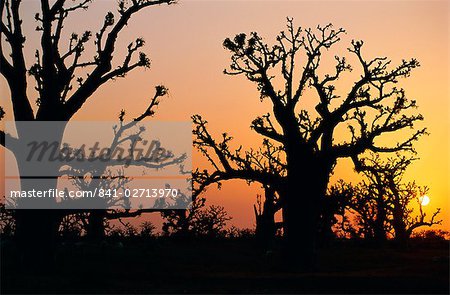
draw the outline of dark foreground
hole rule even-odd
[[[407,250],[400,250],[387,246],[380,249],[351,242],[339,242],[322,248],[318,255],[318,270],[314,272],[282,272],[279,267],[277,254],[260,252],[253,241],[247,239],[233,240],[202,240],[182,241],[157,239],[159,240],[130,240],[97,244],[75,243],[59,246],[54,268],[52,272],[43,271],[33,274],[28,273],[18,267],[18,256],[12,243],[2,242],[1,279],[1,293],[183,293],[428,293],[449,293],[449,243],[444,241],[437,243],[413,242]]]

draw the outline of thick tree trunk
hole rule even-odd
[[[262,212],[258,212],[255,205],[255,211],[256,225],[255,234],[257,239],[264,250],[271,250],[275,236],[277,228],[276,229],[275,216],[276,211],[274,202],[275,198],[275,192],[272,188],[266,187],[265,190],[265,198],[262,209]]]
[[[283,210],[284,232],[286,241],[285,256],[285,261],[291,270],[310,270],[315,268],[316,258],[316,241],[319,222],[319,202],[326,192],[330,173],[332,165],[325,165],[323,161],[318,159],[313,156],[303,156],[291,155],[288,161],[288,171],[286,193],[283,203]]]
[[[397,201],[394,205],[393,220],[393,225],[395,236],[394,238],[396,242],[399,247],[403,248],[407,246],[407,242],[409,238],[409,235],[406,228],[406,225],[403,219],[403,211],[400,206],[400,205]]]
[[[21,255],[21,262],[22,266],[31,271],[47,269],[52,267],[53,263],[56,242],[60,223],[62,219],[60,215],[55,210],[49,209],[24,209],[22,210],[17,210],[15,215],[16,221],[16,227],[15,236]]]
[[[86,230],[87,238],[91,241],[95,242],[102,241],[105,237],[105,230],[104,221],[106,213],[106,211],[104,210],[98,209],[100,210],[92,210],[89,214],[88,220],[88,224]]]
[[[55,200],[36,199],[22,200],[29,203],[21,203],[28,209],[17,209],[15,212],[16,225],[15,236],[21,255],[22,260],[21,262],[23,267],[30,271],[52,268],[59,226],[62,220],[62,215],[59,210],[51,209],[39,209],[44,205],[43,202],[55,202]],[[56,179],[45,179],[45,181],[30,182],[30,179],[22,179],[21,190],[24,191],[37,190],[43,191],[56,188]]]
[[[320,213],[320,217],[318,233],[318,240],[321,245],[327,245],[336,237],[333,231],[333,227],[336,223],[335,214],[338,214],[338,209],[339,211],[337,200],[331,199],[325,196],[321,196],[320,208],[319,209]]]
[[[58,231],[63,215],[61,210],[56,209],[56,199],[52,197],[42,197],[40,198],[22,198],[18,201],[15,215],[16,221],[16,226],[15,235],[22,258],[22,265],[31,271],[36,270],[40,270],[52,267]],[[65,126],[60,123],[56,123],[43,130],[37,130],[36,125],[31,126],[17,122],[18,130],[22,129],[18,136],[22,147],[17,151],[13,151],[16,157],[20,178],[21,190],[27,192],[37,191],[44,192],[56,188],[58,179],[57,177],[60,165],[57,161],[47,160],[40,161],[27,159],[31,154],[27,155],[24,148],[34,141],[51,143],[55,141],[61,142]],[[39,175],[35,174],[39,171]]]
[[[385,243],[387,239],[385,227],[386,216],[386,212],[384,206],[384,200],[382,199],[384,196],[382,193],[377,201],[377,211],[376,218],[374,224],[374,239],[376,243],[380,244]]]

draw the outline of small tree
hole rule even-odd
[[[386,240],[389,235],[393,236],[396,241],[401,245],[405,245],[415,229],[424,226],[431,226],[442,222],[436,219],[440,212],[439,208],[432,213],[431,217],[427,220],[427,215],[424,211],[421,203],[421,199],[428,191],[428,187],[422,187],[413,182],[404,182],[403,177],[406,170],[414,159],[401,156],[390,158],[384,161],[377,155],[373,155],[372,157],[360,160],[357,166],[358,170],[363,172],[365,179],[354,187],[346,185],[341,191],[346,191],[346,195],[351,195],[350,200],[347,204],[347,208],[352,212],[356,212],[358,221],[358,228],[365,238],[372,238],[379,242]],[[415,210],[412,204],[417,201],[418,214],[415,214]]]
[[[226,233],[225,228],[227,221],[231,220],[224,208],[221,206],[210,205],[212,206],[205,206],[206,199],[202,198],[195,198],[189,209],[181,210],[165,210],[161,213],[164,219],[163,228],[163,233],[167,235],[172,235],[182,237],[196,236],[199,237],[223,237]]]
[[[106,161],[99,161],[95,168],[95,174],[103,176],[99,179],[90,177],[93,171],[92,165],[85,165],[86,162],[98,160],[98,157],[89,156],[81,159],[86,161],[73,162],[71,166],[64,172],[70,175],[81,175],[84,177],[74,177],[73,182],[78,189],[86,191],[92,191],[96,189],[102,189],[111,191],[115,191],[125,189],[127,184],[133,179],[124,175],[121,159],[111,158]],[[128,122],[125,122],[125,110],[120,111],[118,124],[113,127],[113,138],[108,150],[114,151],[119,147],[124,147],[133,155],[137,142],[144,140],[142,133],[146,130],[144,126],[139,126],[139,123],[145,119],[154,116],[156,107],[160,104],[160,99],[167,94],[168,89],[162,85],[158,85],[154,95],[151,99],[149,105],[143,113]],[[96,241],[101,240],[105,235],[104,223],[105,219],[109,220],[122,218],[139,216],[144,213],[160,212],[159,208],[141,208],[133,210],[129,209],[129,198],[117,198],[115,199],[107,199],[95,200],[103,202],[102,207],[106,208],[122,206],[124,210],[112,209],[102,209],[90,210],[87,215],[86,232],[89,239]],[[176,155],[160,146],[160,142],[155,142],[157,143],[150,156],[146,157],[141,157],[136,161],[126,164],[135,167],[142,167],[146,169],[161,169],[171,166],[181,165],[186,158],[186,154]],[[74,157],[79,152],[75,149],[69,149],[69,151]],[[140,127],[135,131],[136,127]]]
[[[85,230],[84,223],[85,217],[83,213],[78,213],[74,214],[71,214],[67,215],[63,218],[59,228],[59,236],[65,240],[73,240],[78,239],[83,235]]]
[[[275,219],[275,214],[281,209],[281,205],[278,197],[276,194],[275,190],[268,186],[264,186],[264,200],[262,195],[257,195],[257,202],[254,206],[255,219],[256,223],[255,234],[256,237],[262,245],[263,249],[267,250],[271,249],[274,238],[276,236],[277,230],[281,227],[282,223],[276,222]]]
[[[145,221],[140,224],[139,231],[139,236],[143,238],[147,238],[154,237],[155,233],[156,227],[153,223],[149,221]]]
[[[15,220],[14,215],[12,211],[5,208],[5,204],[1,203],[0,206],[0,237],[12,237],[14,233],[15,229]]]

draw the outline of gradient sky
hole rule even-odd
[[[272,45],[278,32],[285,28],[286,16],[293,17],[296,25],[306,28],[329,23],[346,29],[347,34],[329,54],[351,56],[346,50],[353,38],[365,40],[364,55],[368,58],[378,56],[389,56],[395,65],[403,59],[414,57],[420,61],[421,67],[413,72],[411,77],[401,82],[409,97],[417,100],[420,112],[426,117],[422,126],[427,126],[431,135],[421,139],[416,148],[421,159],[408,170],[407,179],[429,186],[431,202],[426,211],[442,207],[443,228],[450,229],[449,212],[449,1],[213,1],[192,1],[180,0],[177,5],[150,8],[135,16],[121,35],[116,56],[118,63],[122,59],[127,44],[137,37],[143,37],[147,42],[145,49],[152,61],[151,69],[135,71],[123,79],[107,84],[91,98],[76,116],[76,120],[115,120],[120,109],[125,108],[131,116],[143,111],[153,93],[154,85],[162,83],[169,88],[170,94],[160,105],[155,119],[168,120],[188,120],[192,114],[200,114],[209,121],[210,130],[216,134],[226,131],[234,136],[236,143],[245,147],[257,146],[262,138],[249,129],[250,123],[256,116],[269,112],[271,108],[268,102],[261,103],[255,86],[243,77],[228,77],[221,72],[229,63],[229,55],[222,47],[222,40],[240,32],[258,31]],[[248,187],[244,182],[230,181],[219,191],[211,187],[206,194],[210,204],[222,204],[233,218],[231,223],[240,227],[252,227],[254,223],[252,207],[259,189],[258,184]],[[116,1],[94,1],[89,10],[75,14],[66,22],[65,33],[82,33],[85,29],[98,30],[107,11],[116,11]],[[27,37],[26,52],[28,64],[33,60],[38,37],[35,31],[34,15],[39,6],[39,1],[25,0],[22,8],[25,30]],[[339,161],[331,181],[342,178],[348,181],[356,180],[348,161]],[[343,77],[338,90],[345,93],[359,72],[354,59],[350,58],[355,68],[354,72]],[[9,92],[2,77],[0,84],[3,105],[10,111],[8,102]],[[203,165],[204,161],[198,157],[194,157],[194,165]],[[31,82],[29,96],[34,97]],[[11,112],[7,112],[7,119],[11,117]]]

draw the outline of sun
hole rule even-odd
[[[425,196],[420,197],[420,202],[421,206],[426,206],[430,203],[430,199],[427,195],[423,195]]]

